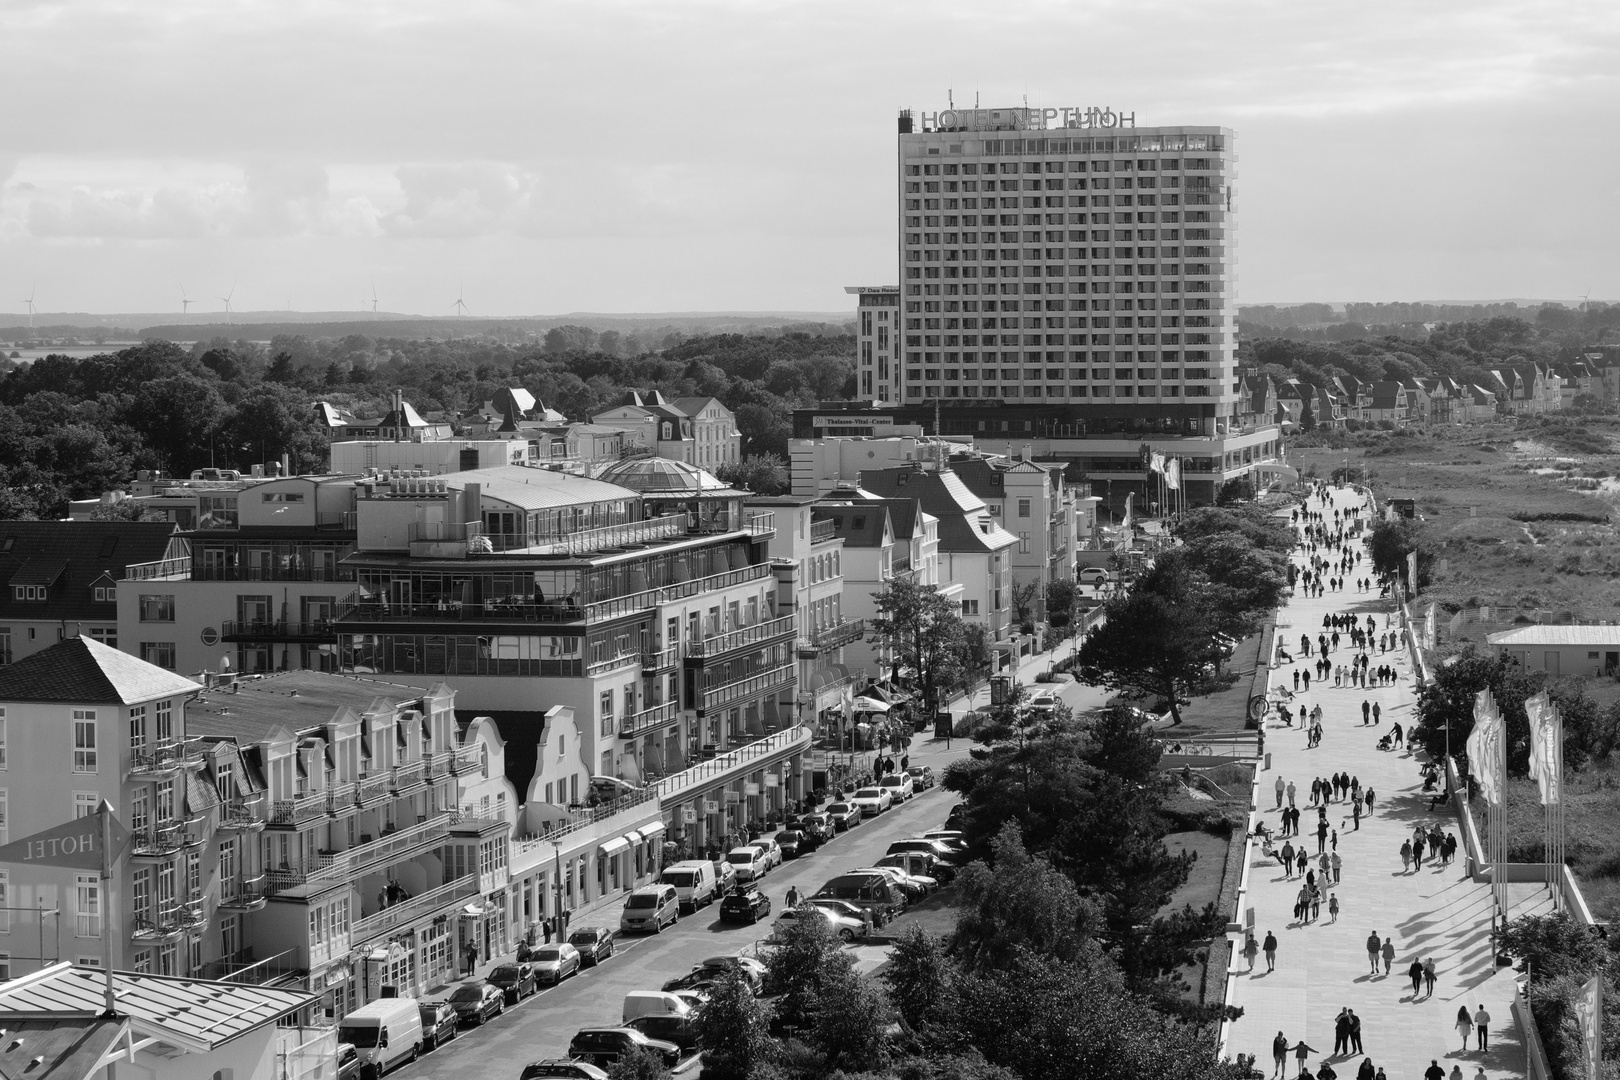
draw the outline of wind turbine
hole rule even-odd
[[[379,301],[375,287],[374,279],[372,279],[371,284],[372,296],[371,300],[372,308],[372,313],[375,321],[377,315],[377,310]]]
[[[455,310],[457,315],[465,317],[469,312],[462,298],[464,294],[464,287],[458,287],[458,297],[452,306]]]
[[[215,297],[224,302],[227,319],[227,324],[231,325],[231,317],[232,309],[231,302],[234,295],[234,284],[226,296]]]
[[[29,318],[29,328],[31,333],[34,324],[33,319],[35,311],[34,298],[37,291],[37,283],[31,283],[31,288],[29,297],[22,301],[25,305],[27,309]]]
[[[182,310],[183,322],[187,319],[189,312],[189,304],[195,302],[188,299],[185,288],[182,281],[180,287],[182,295]]]

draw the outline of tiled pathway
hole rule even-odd
[[[1253,849],[1248,903],[1255,911],[1257,940],[1272,931],[1279,941],[1276,971],[1267,974],[1263,953],[1253,974],[1237,978],[1232,1002],[1246,1011],[1231,1029],[1227,1052],[1258,1054],[1257,1066],[1272,1076],[1271,1042],[1280,1029],[1293,1045],[1303,1040],[1317,1051],[1308,1058],[1312,1073],[1326,1057],[1341,1080],[1352,1078],[1366,1055],[1393,1080],[1420,1076],[1435,1058],[1449,1074],[1456,1063],[1470,1080],[1481,1063],[1491,1079],[1523,1076],[1524,1051],[1510,1009],[1513,992],[1511,969],[1493,970],[1489,949],[1490,887],[1466,879],[1464,850],[1447,869],[1427,861],[1419,872],[1403,873],[1399,849],[1418,821],[1461,835],[1447,804],[1429,814],[1429,797],[1421,793],[1420,753],[1376,750],[1377,740],[1397,721],[1407,730],[1414,720],[1416,688],[1405,649],[1372,655],[1371,666],[1392,662],[1400,674],[1394,686],[1342,689],[1316,682],[1293,702],[1324,708],[1322,744],[1308,749],[1304,732],[1269,721],[1266,740],[1272,767],[1260,776],[1262,818],[1273,830],[1280,826],[1273,785],[1278,776],[1295,783],[1303,836],[1292,840],[1314,856],[1316,809],[1310,805],[1311,778],[1345,771],[1375,791],[1375,809],[1356,832],[1345,800],[1329,803],[1329,825],[1339,832],[1338,851],[1343,860],[1339,921],[1332,923],[1324,900],[1320,920],[1301,926],[1291,915],[1301,879],[1286,880],[1278,862]],[[1295,659],[1272,670],[1273,685],[1292,685],[1292,673],[1314,663],[1298,653],[1301,632],[1315,640],[1327,613],[1375,614],[1381,632],[1387,615],[1396,626],[1395,605],[1349,587],[1314,599],[1296,595],[1279,614],[1278,635]],[[1459,1004],[1473,1011],[1482,1003],[1492,1018],[1488,1053],[1464,1052],[1454,1026]],[[1365,1055],[1332,1057],[1335,1017],[1346,1006],[1361,1018]],[[1394,939],[1396,955],[1390,975],[1370,975],[1365,943],[1371,932]],[[1433,958],[1439,975],[1434,997],[1414,996],[1406,971],[1414,957]],[[1382,724],[1361,727],[1362,699],[1380,704]],[[1329,493],[1341,510],[1353,507],[1360,497],[1350,490]],[[1348,664],[1353,649],[1343,637],[1331,660]],[[1362,562],[1348,577],[1374,577],[1364,548]],[[1247,972],[1240,935],[1233,952],[1238,969]],[[1285,1076],[1299,1071],[1291,1054]],[[1312,498],[1309,509],[1323,511],[1323,502]]]

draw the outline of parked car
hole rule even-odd
[[[863,920],[812,904],[807,904],[795,909],[786,910],[778,916],[772,936],[778,939],[783,928],[799,923],[807,919],[818,919],[824,921],[835,935],[846,943],[865,937],[868,931]]]
[[[770,899],[757,889],[750,888],[730,895],[721,902],[719,916],[721,922],[757,923],[760,918],[769,914],[772,907]]]
[[[528,962],[522,963],[507,963],[499,965],[490,971],[487,981],[499,987],[503,991],[507,1004],[516,1004],[528,995],[537,992],[539,984],[538,973],[535,964]],[[532,956],[539,954],[537,950]]]
[[[824,909],[849,918],[862,923],[864,928],[863,910],[860,906],[849,901],[822,897],[817,897],[804,902],[811,906]]]
[[[917,791],[923,791],[933,788],[936,783],[936,778],[930,766],[913,766],[907,770],[913,780],[914,786]]]
[[[655,884],[636,889],[627,896],[621,916],[620,932],[637,932],[660,933],[666,925],[672,925],[679,920],[679,904],[675,887],[665,884]]]
[[[1108,570],[1098,567],[1085,567],[1080,570],[1077,576],[1080,584],[1084,585],[1099,586],[1108,580]]]
[[[944,827],[949,830],[959,830],[967,824],[967,809],[965,804],[959,802],[952,807],[948,815]]]
[[[958,851],[939,841],[918,837],[892,842],[885,853],[890,855],[916,851],[933,854],[944,861],[956,866],[966,859],[965,853]]]
[[[891,808],[893,804],[893,798],[888,791],[880,787],[868,787],[857,790],[849,801],[861,811],[863,816],[875,816]]]
[[[680,1049],[676,1044],[651,1038],[634,1028],[622,1027],[581,1029],[571,1040],[568,1050],[570,1057],[588,1061],[599,1066],[612,1065],[634,1047],[652,1050],[661,1058],[666,1068],[672,1068],[679,1063]]]
[[[764,856],[767,872],[782,865],[784,861],[784,856],[779,846],[773,838],[763,837],[750,842],[744,846],[757,848]]]
[[[588,1062],[563,1059],[553,1059],[533,1062],[525,1066],[518,1080],[552,1080],[557,1077],[563,1080],[607,1080],[608,1072]]]
[[[583,926],[572,929],[567,943],[577,949],[582,963],[594,966],[615,953],[615,934],[611,929],[601,926]]]
[[[832,839],[838,830],[829,814],[822,812],[816,812],[801,816],[795,827],[800,830],[815,836],[819,842],[824,843]]]
[[[672,1043],[679,1047],[683,1055],[689,1055],[697,1050],[698,1044],[698,1032],[696,1023],[690,1015],[650,1015],[636,1018],[627,1022],[625,1026],[635,1029],[651,1039]]]
[[[878,872],[843,874],[828,881],[815,895],[815,899],[835,899],[848,901],[871,912],[875,925],[883,925],[905,909],[905,899],[886,877]]]
[[[454,1037],[458,1029],[459,1019],[455,1009],[446,1001],[420,1001],[419,1007],[422,1029],[423,1051],[431,1050]]]
[[[354,1045],[347,1043],[339,1043],[336,1049],[336,1061],[337,1065],[336,1080],[358,1080],[361,1072],[362,1062],[357,1049]]]
[[[501,988],[490,983],[476,980],[463,983],[457,987],[448,1000],[456,1012],[461,1024],[482,1024],[504,1012],[505,994]]]
[[[755,882],[762,878],[769,868],[765,855],[758,847],[746,846],[732,849],[725,858],[735,871],[739,882],[745,885]]]
[[[918,902],[939,887],[938,880],[928,876],[916,875],[897,867],[880,865],[875,867],[857,868],[857,873],[869,870],[882,873],[889,877],[892,883],[903,892],[909,904]]]
[[[785,858],[795,858],[812,853],[819,847],[820,840],[809,832],[791,829],[778,832],[774,838]]]
[[[724,973],[730,970],[739,970],[756,994],[762,990],[766,968],[764,964],[752,957],[730,956],[718,956],[708,958],[698,964],[688,974],[666,982],[662,988],[665,992],[678,993],[706,987],[719,980]]]
[[[714,901],[722,895],[714,864],[706,860],[689,860],[667,866],[660,876],[660,882],[675,887],[682,914],[695,912],[698,908]]]
[[[735,891],[739,886],[739,881],[735,867],[722,858],[710,862],[715,873],[716,881],[715,899],[720,899]]]
[[[927,831],[921,834],[922,838],[942,842],[956,850],[967,851],[967,845],[965,835],[961,830],[953,829],[941,829]]]
[[[828,805],[825,812],[833,823],[836,831],[840,832],[845,831],[861,822],[863,815],[860,808],[849,802],[835,802]]]
[[[877,867],[894,867],[910,875],[930,878],[942,886],[954,880],[958,868],[946,863],[935,855],[924,852],[907,852],[893,855],[887,855],[875,862]]]
[[[537,981],[551,985],[559,984],[565,978],[578,972],[583,963],[580,951],[570,943],[565,942],[555,944],[543,945],[533,953],[533,968]]]
[[[1054,714],[1060,702],[1058,696],[1050,691],[1042,691],[1035,694],[1030,698],[1028,706],[1031,712],[1047,716]]]
[[[911,798],[914,793],[914,785],[909,773],[891,773],[886,775],[878,782],[878,786],[889,794],[893,804],[900,804]]]

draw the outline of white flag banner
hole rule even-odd
[[[1150,457],[1150,465],[1151,471],[1162,474],[1165,472],[1166,464],[1165,455],[1161,452],[1153,451]]]
[[[1525,700],[1525,708],[1529,724],[1530,740],[1529,770],[1539,787],[1543,805],[1556,804],[1559,800],[1559,764],[1556,743],[1561,737],[1557,716],[1546,692],[1543,691]]]
[[[1501,778],[1498,767],[1498,748],[1500,744],[1501,718],[1489,690],[1482,690],[1477,694],[1474,708],[1475,726],[1466,743],[1470,770],[1480,789],[1482,798],[1490,805],[1502,805]]]
[[[1602,1070],[1602,1030],[1603,1024],[1602,1001],[1602,983],[1604,977],[1600,974],[1592,977],[1583,988],[1575,1003],[1576,1016],[1582,1039],[1585,1059],[1584,1073],[1587,1080],[1599,1080]]]
[[[1165,472],[1166,484],[1172,490],[1180,490],[1181,474],[1179,459],[1171,459],[1166,466]]]

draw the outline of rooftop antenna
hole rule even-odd
[[[452,306],[455,310],[457,315],[464,317],[469,313],[467,307],[464,303],[462,297],[464,293],[464,287],[458,285],[458,297]]]
[[[224,302],[227,319],[227,325],[231,325],[232,303],[232,298],[234,295],[234,283],[231,289],[225,296],[215,297]]]
[[[189,304],[196,301],[189,300],[182,281],[179,283],[182,296],[182,310],[183,322],[189,314]]]
[[[948,108],[954,110],[954,104],[952,92],[953,91],[949,90],[947,92]]]
[[[979,107],[979,92],[977,89],[975,92],[975,109],[977,110]]]
[[[35,312],[34,298],[37,291],[37,282],[33,282],[31,286],[30,294],[23,302],[26,306],[29,318],[29,328],[31,332],[35,323],[33,321]]]

